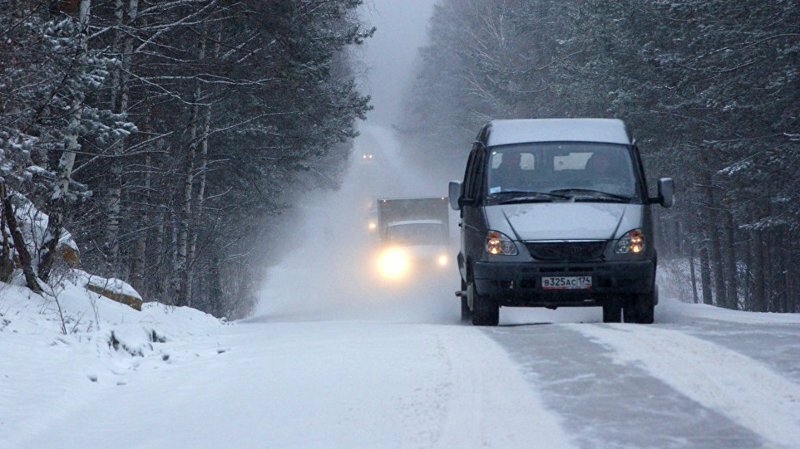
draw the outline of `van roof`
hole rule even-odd
[[[519,143],[566,141],[579,142],[597,142],[623,144],[631,144],[624,122],[618,119],[598,119],[580,118],[578,119],[518,119],[494,120],[489,123],[490,128],[488,137],[487,146],[492,146]]]

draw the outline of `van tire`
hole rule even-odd
[[[467,289],[467,295],[471,297],[471,302],[473,306],[472,313],[472,324],[476,326],[497,326],[499,322],[499,305],[486,296],[478,295],[475,290],[474,282],[468,282]]]
[[[626,323],[651,324],[654,322],[654,310],[657,299],[656,293],[650,292],[651,293],[640,294],[636,295],[629,299],[624,309],[624,318]]]
[[[607,306],[603,306],[603,323],[620,323],[622,320],[622,308],[618,305],[611,305]]]

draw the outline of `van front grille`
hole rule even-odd
[[[573,262],[601,260],[607,241],[589,241],[587,242],[527,242],[526,246],[533,258],[541,260],[556,261],[568,261]]]

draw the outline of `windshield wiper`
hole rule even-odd
[[[489,198],[493,203],[500,204],[505,204],[529,202],[549,202],[555,199],[566,200],[570,199],[569,196],[553,193],[529,191],[511,190],[495,193],[490,195]]]
[[[633,198],[633,197],[611,193],[592,189],[574,188],[568,188],[564,189],[559,189],[551,191],[550,193],[567,194],[574,194],[567,197],[580,202],[581,198],[576,197],[579,195],[585,195],[584,199],[602,199],[629,203]]]

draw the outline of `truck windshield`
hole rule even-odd
[[[440,245],[446,243],[446,233],[443,223],[439,222],[405,222],[407,223],[390,224],[386,230],[386,240],[389,242],[404,245]]]
[[[498,146],[490,149],[487,171],[487,194],[491,197],[499,197],[512,202],[515,193],[522,196],[539,195],[537,200],[558,201],[560,196],[575,200],[629,202],[637,198],[636,178],[631,154],[627,146],[615,144],[572,142],[560,143],[535,143]]]

